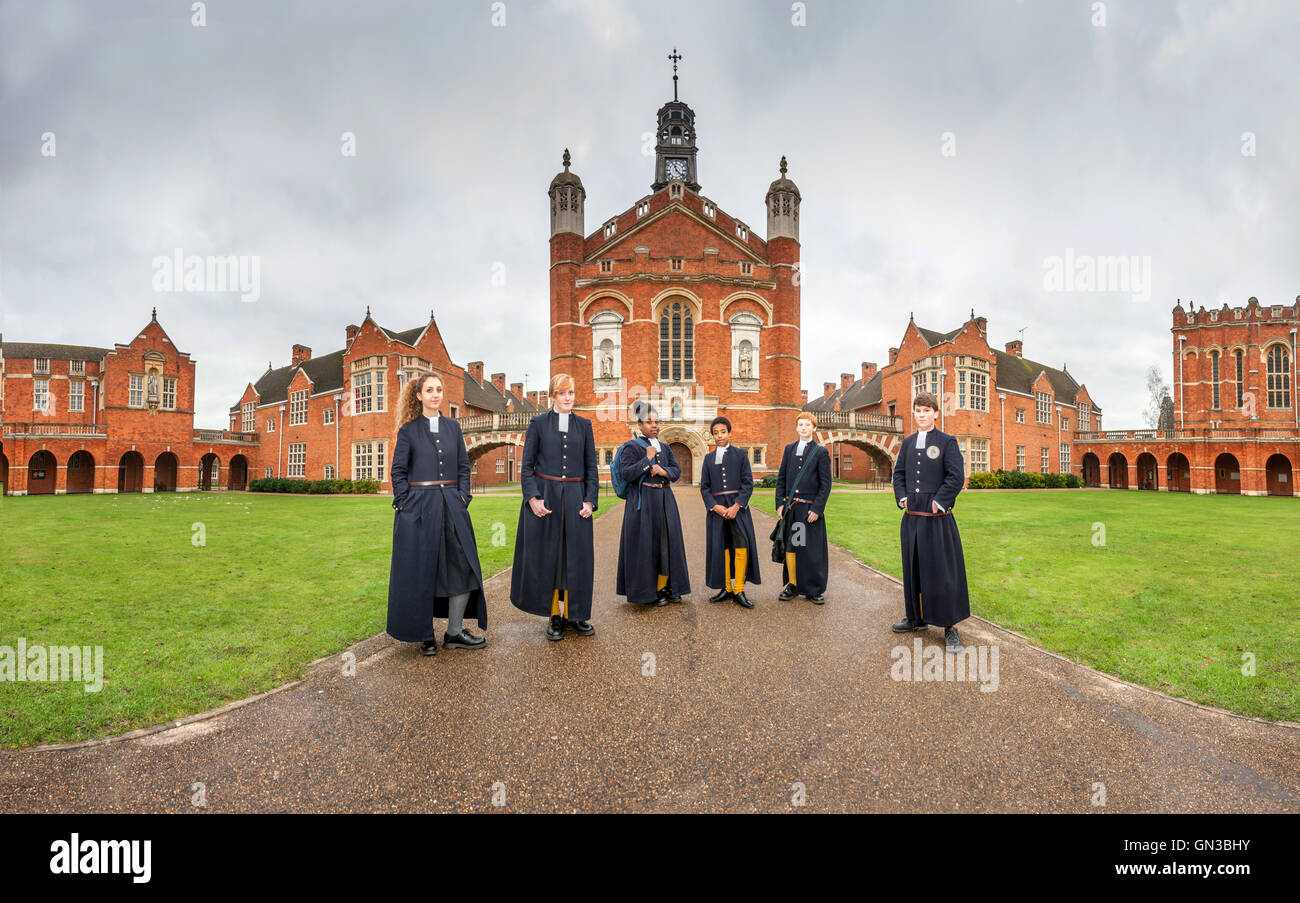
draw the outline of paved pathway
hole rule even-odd
[[[694,592],[682,603],[661,608],[628,606],[613,594],[621,510],[611,510],[597,522],[596,635],[546,642],[543,620],[517,612],[508,602],[509,573],[488,581],[493,624],[485,650],[442,650],[432,659],[380,635],[356,645],[356,676],[343,676],[336,659],[316,667],[301,683],[231,712],[145,737],[77,749],[0,754],[0,811],[190,811],[195,782],[203,783],[210,811],[492,811],[494,796],[514,811],[787,811],[800,798],[810,811],[1092,811],[1104,783],[1105,811],[1300,811],[1300,730],[1225,716],[1132,688],[1037,650],[1015,636],[973,621],[962,629],[966,643],[999,646],[997,690],[984,693],[978,681],[908,682],[891,679],[892,648],[912,643],[889,632],[901,609],[901,589],[832,546],[828,604],[777,600],[781,572],[764,559],[762,585],[750,588],[755,610],[708,602],[703,580],[703,514],[697,491],[686,486],[675,491],[683,512]],[[765,538],[773,519],[755,511],[757,533]],[[926,646],[942,645],[940,630],[924,635]]]

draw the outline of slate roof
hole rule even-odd
[[[0,342],[0,350],[5,358],[14,360],[19,359],[47,358],[53,360],[69,360],[100,361],[113,350],[90,346],[38,343],[14,342]]]
[[[543,409],[524,398],[519,397],[508,390],[504,393],[500,392],[490,380],[481,384],[466,370],[464,376],[464,398],[466,405],[495,413],[506,413],[508,399],[512,404],[512,411],[540,413]]]
[[[1033,395],[1032,383],[1038,376],[1040,372],[1045,372],[1057,400],[1073,403],[1080,387],[1068,372],[1002,351],[991,349],[994,356],[997,369],[996,388]]]
[[[834,411],[837,400],[841,411],[853,411],[879,404],[882,399],[882,373],[878,370],[868,381],[860,379],[851,384],[848,389],[838,388],[828,397],[820,397],[811,400],[801,408],[810,411]]]

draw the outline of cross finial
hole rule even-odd
[[[779,169],[782,176],[784,178],[787,172],[787,158],[783,155],[780,161],[780,165]]]
[[[566,146],[564,150],[562,159],[565,172],[568,172],[571,163],[571,159],[569,150]]]
[[[684,57],[678,53],[674,46],[672,53],[667,57],[673,63],[674,101],[678,101],[677,86],[678,79],[677,70],[677,62]]]

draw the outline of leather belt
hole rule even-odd
[[[585,477],[557,477],[544,474],[540,472],[534,471],[534,475],[544,479],[561,482],[580,482],[584,481]]]
[[[458,480],[441,480],[439,481],[427,481],[409,482],[408,485],[413,487],[422,486],[458,485]]]
[[[640,484],[644,487],[662,488],[668,485],[667,483],[659,482],[653,483],[643,482]]]
[[[802,499],[798,498],[791,499],[792,503],[810,504],[814,503],[810,500]]]
[[[926,516],[930,517],[937,516],[943,516],[951,514],[951,510],[939,512],[927,512],[907,510],[905,513],[909,515],[920,516]]]
[[[741,490],[727,490],[723,491],[714,491],[710,493],[715,496],[733,494],[737,494]]]

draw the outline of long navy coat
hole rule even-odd
[[[753,478],[748,456],[744,451],[729,445],[724,453],[722,466],[716,463],[716,450],[707,454],[701,469],[700,490],[706,510],[706,586],[716,589],[726,586],[725,560],[727,519],[711,510],[716,503],[728,508],[737,502],[741,507],[732,522],[742,532],[747,553],[745,583],[761,584],[755,532],[748,505],[753,489]]]
[[[559,415],[553,410],[531,418],[527,431],[521,465],[522,504],[518,523],[511,581],[511,601],[519,610],[549,617],[556,585],[557,563],[563,532],[569,619],[587,620],[591,613],[594,572],[594,546],[593,519],[578,515],[584,501],[590,502],[594,513],[599,501],[598,465],[591,421],[571,411],[568,433],[559,432]],[[531,498],[541,498],[552,513],[539,518],[527,503]],[[583,482],[559,482],[539,477],[538,473],[559,477],[581,477]]]
[[[955,517],[950,514],[931,517],[903,514],[900,530],[905,605],[907,618],[945,627],[951,626],[971,616],[963,549]],[[905,438],[893,472],[894,497],[910,511],[932,512],[932,500],[950,513],[964,482],[964,461],[956,438],[932,428],[926,435],[925,449],[916,449],[916,432]]]
[[[646,450],[633,442],[623,445],[616,463],[628,485],[628,494],[624,507],[617,570],[617,594],[626,596],[629,602],[640,604],[654,603],[657,599],[657,552],[661,539],[661,527],[666,524],[669,568],[668,590],[680,595],[689,594],[690,588],[680,514],[670,485],[680,477],[681,471],[669,446],[661,441],[660,451],[648,459]],[[669,475],[668,479],[648,472],[652,463],[658,463]],[[642,482],[669,484],[658,488],[642,486]]]
[[[786,551],[795,553],[796,593],[813,596],[824,592],[828,584],[828,546],[824,511],[831,489],[830,454],[816,442],[810,440],[805,447],[803,456],[796,455],[798,441],[785,446],[776,484],[776,504],[784,507],[782,522],[785,535]],[[798,478],[807,455],[816,456]],[[819,518],[813,523],[808,522],[809,511],[815,511]],[[788,568],[783,564],[783,581],[790,583]],[[792,503],[791,499],[806,499],[812,504]]]
[[[480,628],[487,627],[487,614],[474,530],[467,508],[471,500],[470,465],[461,429],[455,419],[439,415],[439,432],[430,433],[428,417],[420,416],[398,429],[390,472],[395,512],[386,632],[399,641],[415,642],[434,638],[432,618],[448,616],[448,595],[437,595],[438,586],[451,580],[476,584],[471,591],[466,614],[476,619]],[[409,482],[456,480],[456,485],[412,487]],[[460,558],[450,565],[443,560],[448,549]]]

